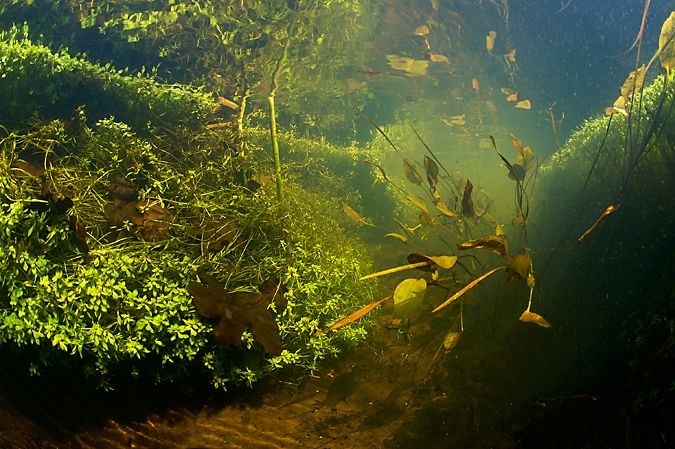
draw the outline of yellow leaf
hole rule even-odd
[[[394,237],[404,242],[405,242],[409,239],[407,237],[397,233],[389,233],[384,236],[386,237]]]
[[[495,31],[490,31],[488,36],[487,34],[486,39],[486,48],[489,54],[492,54],[492,49],[493,51],[495,39],[497,35]]]
[[[423,211],[427,213],[428,215],[428,208],[426,203],[424,199],[418,196],[411,194],[410,194],[405,197]]]
[[[427,283],[425,279],[408,278],[399,283],[394,292],[394,303],[393,320],[394,324],[398,324],[402,321],[404,321],[411,317],[421,304],[427,288]]]
[[[529,322],[537,324],[542,327],[546,328],[550,328],[551,324],[540,315],[527,310],[520,316],[519,320],[523,322]]]
[[[659,39],[659,43],[660,59],[662,67],[669,71],[675,66],[675,38],[674,40],[675,32],[675,11],[673,11],[663,25]]]
[[[449,209],[444,201],[438,201],[436,204],[436,208],[443,214],[450,217],[458,217],[458,214],[453,211]]]
[[[526,100],[528,99],[521,101],[517,102],[515,107],[518,108],[523,109],[527,109],[527,110],[531,109],[531,104],[530,100]]]
[[[435,227],[436,225],[434,221],[427,211],[420,211],[419,218],[420,223],[422,226]]]
[[[455,264],[457,260],[457,256],[428,256],[418,253],[412,253],[407,256],[408,263],[409,262],[412,264],[416,264],[420,262],[431,262],[435,264],[444,269],[448,269],[452,268]],[[431,271],[433,268],[419,267],[418,268],[424,271]]]
[[[454,332],[450,331],[452,332],[448,332],[444,338],[443,344],[444,348],[448,351],[452,349],[457,345],[462,334],[459,332]]]
[[[415,60],[407,70],[407,75],[413,77],[426,75],[426,71],[428,66],[428,60]]]
[[[429,56],[430,61],[435,62],[443,62],[448,63],[450,62],[448,58],[446,56],[439,54],[430,53]]]
[[[424,25],[420,25],[422,26],[418,26],[413,33],[414,35],[423,36],[424,36],[430,33],[428,26]]]
[[[624,83],[621,88],[621,95],[626,102],[632,96],[634,92],[639,92],[643,85],[646,71],[646,67],[643,63],[643,65],[636,70],[638,71],[632,71]]]
[[[529,146],[524,148],[523,149],[523,159],[524,163],[523,165],[525,172],[529,171],[534,165],[535,159],[535,157],[532,151]]]
[[[343,209],[347,216],[351,219],[358,224],[370,226],[374,226],[374,225],[365,221],[356,211],[346,204],[347,203],[342,202]]]
[[[360,281],[390,274],[410,269],[423,267],[432,265],[434,262],[431,260],[425,260],[420,262],[392,268],[364,276],[359,279]]]
[[[524,280],[528,278],[531,272],[531,260],[529,256],[523,254],[519,254],[509,260],[508,265],[506,269],[507,273],[507,277],[506,282],[510,282],[514,277],[520,279]]]
[[[458,250],[479,249],[486,249],[495,253],[507,259],[508,253],[508,243],[504,240],[495,236],[488,236],[483,238],[468,241],[461,244],[457,243],[456,245]]]

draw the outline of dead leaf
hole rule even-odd
[[[523,148],[522,153],[522,155],[524,171],[527,172],[534,166],[535,161],[535,157],[532,151],[528,145],[527,147]]]
[[[238,299],[232,295],[228,294],[215,278],[202,271],[198,271],[198,276],[207,286],[197,282],[191,282],[186,289],[194,296],[193,302],[198,313],[205,318],[221,318],[213,330],[216,341],[221,345],[226,346],[232,345],[241,347],[241,336],[250,324],[252,334],[258,342],[262,344],[267,353],[276,356],[282,353],[283,348],[276,334],[278,327],[268,308],[272,298],[260,299],[260,295],[255,296],[253,301],[248,296],[249,302],[245,303],[242,296]]]
[[[483,238],[468,241],[461,244],[459,243],[456,244],[458,250],[481,249],[485,249],[491,251],[500,256],[506,258],[508,257],[508,243],[502,238],[495,236],[488,236]]]
[[[511,95],[517,92],[515,89],[506,87],[503,87],[499,90],[506,95]]]
[[[412,66],[415,61],[413,58],[406,57],[397,55],[386,55],[387,60],[389,61],[389,65],[393,68],[397,70],[401,70],[408,71]]]
[[[506,101],[511,102],[517,102],[518,100],[518,91],[517,91],[512,94],[510,94],[506,97]]]
[[[592,227],[590,228],[578,239],[578,243],[581,243],[588,234],[589,234],[600,226],[608,215],[616,211],[621,205],[609,205]]]
[[[622,114],[627,117],[628,116],[628,112],[626,110],[626,101],[623,96],[619,96],[612,106],[612,109],[616,112],[618,112]]]
[[[496,229],[495,233],[498,237],[499,236],[507,237],[505,233],[503,227],[505,226],[502,224],[496,224]]]
[[[469,290],[476,286],[480,282],[492,274],[499,270],[506,268],[505,266],[495,268],[472,281],[450,298],[434,309],[431,313],[435,313],[443,309],[456,300]]]
[[[524,154],[523,153],[523,147],[522,142],[518,139],[511,133],[509,131],[509,134],[512,140],[512,142],[514,146],[520,155]]]
[[[525,178],[526,173],[525,169],[521,164],[517,163],[512,165],[512,167],[513,171],[510,170],[507,175],[509,179],[519,181],[523,181]],[[521,156],[518,157],[521,158]],[[515,177],[514,175],[515,172]]]
[[[334,324],[323,330],[315,333],[314,336],[318,336],[333,330],[335,330],[353,322],[362,317],[371,311],[383,302],[393,297],[393,294],[382,299],[376,301],[367,305],[360,309],[352,313],[346,317],[334,323]]]
[[[222,248],[224,244],[234,244],[235,247],[242,244],[246,241],[240,235],[240,230],[237,222],[230,218],[226,217],[216,217],[205,222],[194,230],[192,234],[198,234],[197,236],[201,238],[207,251],[218,251]]]
[[[218,103],[222,106],[228,107],[229,108],[235,110],[239,109],[239,105],[236,103],[232,101],[221,96],[218,96]]]

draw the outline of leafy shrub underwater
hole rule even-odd
[[[35,103],[34,124],[28,131],[7,131],[0,148],[0,342],[23,349],[37,348],[31,370],[37,374],[43,364],[75,361],[104,388],[112,388],[112,375],[128,372],[163,382],[207,373],[211,385],[222,389],[235,382],[251,384],[265,374],[284,368],[303,373],[317,369],[319,361],[363,340],[372,321],[365,320],[339,333],[318,337],[311,335],[349,310],[372,301],[376,295],[375,284],[358,282],[358,278],[373,269],[361,243],[347,236],[342,227],[345,220],[334,198],[320,192],[347,192],[350,188],[327,176],[326,188],[309,191],[297,180],[303,178],[289,166],[285,202],[277,203],[272,189],[265,183],[254,192],[234,182],[244,163],[247,173],[265,172],[256,158],[261,149],[249,144],[247,158],[239,157],[228,133],[205,126],[218,106],[207,95],[173,86],[164,86],[149,79],[126,76],[79,60],[80,79],[88,73],[116,79],[110,86],[129,105],[140,100],[132,96],[155,95],[175,111],[200,109],[201,122],[197,124],[171,116],[176,121],[145,125],[148,129],[135,129],[125,123],[125,116],[100,120],[88,127],[84,105],[76,110],[74,119],[38,120],[39,105]],[[258,286],[273,278],[287,303],[285,307],[269,304],[283,349],[280,355],[267,356],[248,329],[241,334],[242,349],[220,346],[213,340],[212,331],[217,322],[199,317],[187,286],[198,280],[196,270],[208,271],[229,294],[260,295]],[[63,53],[55,54],[24,39],[4,36],[0,43],[0,51],[27,77],[32,68],[25,56],[38,53],[55,62],[39,79],[43,84],[68,82],[61,76],[53,76],[71,57]]]

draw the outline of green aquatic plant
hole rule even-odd
[[[162,85],[149,78],[133,77],[62,54],[55,55],[23,38],[0,41],[1,54],[41,54],[52,72],[62,60],[86,73],[71,73],[66,80],[47,76],[42,83],[59,82],[59,101],[70,105],[66,81],[98,72],[98,79],[112,80],[107,95],[126,98],[132,85],[156,98],[172,100],[175,114],[203,104],[205,113],[193,125],[181,125],[181,118],[148,127],[156,111],[130,118],[131,125],[118,118],[92,119],[86,105],[78,105],[76,120],[40,117],[38,96],[32,123],[3,122],[0,154],[0,342],[32,355],[33,370],[38,374],[43,364],[62,362],[78,366],[105,388],[113,388],[115,375],[140,376],[162,382],[185,377],[223,388],[236,383],[253,383],[263,375],[280,370],[298,375],[316,370],[323,359],[363,340],[372,321],[367,320],[318,342],[311,336],[345,309],[373,301],[376,286],[357,280],[373,268],[362,244],[343,229],[344,218],[332,195],[337,192],[356,199],[353,187],[330,174],[330,164],[317,156],[349,153],[317,143],[314,160],[288,157],[286,194],[280,203],[263,178],[269,163],[263,146],[249,140],[247,166],[260,185],[248,188],[236,181],[242,163],[227,131],[212,129],[206,119],[214,101],[190,88]],[[189,292],[205,293],[197,286],[198,274],[226,293],[218,298],[235,298],[240,317],[238,338],[219,342],[239,344],[242,348],[220,345],[212,332],[220,327],[209,318],[221,314]],[[257,304],[266,291],[265,281],[274,278],[283,286],[285,304]],[[302,139],[288,141],[299,154],[306,154]],[[79,226],[84,227],[87,249],[78,244]],[[29,72],[29,68],[7,58],[8,66]],[[273,317],[261,328],[256,324],[261,316]],[[272,342],[272,321],[281,348]],[[61,200],[73,203],[61,212]],[[358,156],[348,155],[351,164]]]

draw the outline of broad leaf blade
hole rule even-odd
[[[394,323],[397,324],[411,317],[421,304],[425,294],[427,284],[425,279],[420,279],[410,278],[402,281],[396,288],[394,294],[394,311],[393,313]]]

